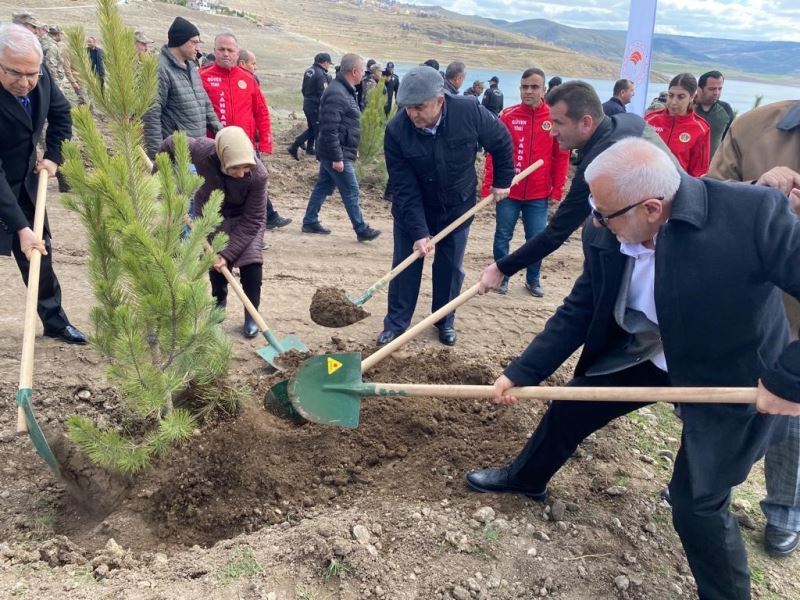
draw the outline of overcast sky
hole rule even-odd
[[[800,0],[658,0],[656,33],[749,40],[780,40],[800,42]],[[575,27],[627,30],[629,0],[556,0],[546,1],[524,0],[408,0],[411,4],[438,5],[456,12],[511,21],[544,18]]]

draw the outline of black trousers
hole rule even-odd
[[[678,453],[669,487],[672,500],[674,526],[681,540],[696,582],[700,600],[744,600],[750,598],[750,578],[745,547],[736,521],[728,509],[731,498],[731,487],[721,483],[715,491],[699,496],[695,494],[684,444],[687,437],[693,435],[684,428],[681,449]],[[545,415],[522,451],[510,466],[509,475],[517,483],[536,489],[544,489],[550,479],[572,455],[581,441],[614,419],[649,403],[558,401],[551,402]],[[670,385],[668,375],[648,362],[641,365],[608,375],[576,377],[568,384],[572,386],[638,386],[661,387]],[[725,448],[709,445],[707,453],[726,452]],[[693,448],[703,443],[702,439],[692,439]],[[745,435],[747,432],[731,432],[731,435]],[[713,480],[714,474],[709,473],[708,478]]]
[[[257,309],[260,303],[260,299],[262,278],[262,264],[250,264],[239,268],[241,284],[245,294]],[[209,275],[212,290],[212,294],[216,301],[218,306],[225,307],[228,293],[228,285],[227,281],[223,275],[215,270],[211,268]]]
[[[296,138],[292,145],[293,147],[297,148],[307,143],[306,148],[307,152],[311,152],[313,151],[317,134],[319,119],[319,114],[318,110],[311,111],[304,109],[304,113],[307,120],[307,129]]]
[[[38,314],[44,326],[45,334],[56,334],[70,324],[61,304],[61,290],[60,285],[53,269],[51,238],[45,233],[44,240],[48,254],[41,257],[41,264],[39,282],[37,309]],[[15,232],[12,236],[12,252],[25,285],[28,286],[30,264],[24,253],[22,252],[18,235]]]

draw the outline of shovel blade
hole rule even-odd
[[[39,455],[48,465],[57,477],[62,478],[60,465],[48,443],[44,434],[39,426],[34,414],[31,402],[32,392],[31,388],[23,388],[18,390],[15,403],[23,409],[26,419],[28,433],[36,451]]]
[[[269,343],[269,339],[267,337],[268,345],[257,350],[257,354],[277,370],[283,370],[276,359],[283,353],[293,350],[303,353],[307,353],[308,349],[298,337],[294,335],[288,335],[283,338],[277,340],[279,348]]]
[[[305,361],[299,368],[294,379],[289,382],[288,395],[295,410],[305,419],[316,423],[334,425],[353,429],[358,426],[363,387],[361,380],[361,353],[336,353],[312,357]]]

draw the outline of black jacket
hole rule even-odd
[[[602,105],[604,114],[607,116],[612,116],[618,114],[627,112],[625,105],[616,97],[612,97]]]
[[[393,73],[389,74],[384,70],[384,75],[386,78],[384,92],[387,96],[386,107],[387,112],[391,110],[393,100],[399,89],[400,81],[399,77]]]
[[[104,55],[104,51],[99,47],[91,48],[87,47],[87,52],[89,56],[92,67],[99,77],[102,82],[105,78]]]
[[[303,103],[303,111],[312,112],[318,110],[322,96],[331,79],[327,72],[320,65],[315,63],[304,72],[302,85]]]
[[[319,112],[319,129],[316,146],[316,153],[319,160],[339,161],[344,160],[356,161],[360,137],[360,112],[354,87],[340,73],[329,85],[322,96]]]
[[[793,402],[800,402],[800,342],[790,343],[781,290],[800,299],[800,220],[790,213],[786,196],[771,188],[682,176],[669,221],[660,228],[656,244],[655,281],[655,304],[671,385],[694,387],[755,387],[759,377],[770,391]],[[596,360],[618,344],[624,333],[612,315],[626,260],[613,233],[588,223],[583,230],[584,269],[566,300],[524,352],[504,372],[516,385],[536,385],[556,370],[573,352],[584,346],[574,374],[581,377]],[[691,472],[703,482],[719,476],[727,486],[743,480],[758,452],[773,418],[757,413],[754,405],[715,405],[682,404],[684,432],[712,438],[711,446],[721,450],[713,456],[692,456],[691,440],[684,435],[684,449],[690,453]],[[716,473],[719,461],[731,461],[735,466],[726,473]],[[751,460],[738,462],[744,456]]]
[[[589,194],[589,189],[584,177],[585,170],[595,157],[614,143],[626,137],[641,137],[645,131],[646,121],[632,112],[604,118],[584,147],[577,152],[576,168],[568,194],[560,204],[555,214],[543,231],[529,240],[514,252],[497,261],[497,266],[505,275],[510,276],[522,269],[543,259],[554,251],[584,222],[590,211],[587,199]]]
[[[32,117],[29,117],[17,99],[0,86],[0,129],[4,140],[0,147],[0,224],[3,230],[0,240],[0,254],[10,253],[11,235],[21,229],[32,225],[38,177],[33,171],[37,159],[36,146],[47,123],[44,157],[58,164],[62,163],[61,142],[71,137],[72,127],[69,104],[59,89],[53,82],[47,69],[43,64],[42,74],[36,86],[29,95],[32,107]]]
[[[491,85],[484,93],[481,104],[484,106],[494,114],[497,115],[502,111],[504,103],[503,92],[495,85]]]
[[[445,96],[442,117],[435,134],[431,135],[416,128],[404,111],[399,112],[388,124],[384,141],[385,156],[393,193],[392,212],[396,225],[405,230],[412,239],[421,239],[437,232],[473,206],[476,201],[477,178],[475,168],[477,149],[479,144],[492,154],[494,161],[494,182],[496,187],[509,187],[515,172],[512,156],[511,137],[506,127],[470,98]],[[461,227],[467,227],[472,221],[468,221]]]

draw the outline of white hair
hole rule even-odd
[[[0,55],[4,55],[8,53],[16,55],[25,55],[35,51],[41,64],[43,58],[43,53],[41,45],[35,34],[23,26],[12,23],[2,23],[0,26]]]
[[[680,185],[680,173],[668,155],[657,146],[642,138],[628,137],[617,142],[597,156],[585,170],[585,180],[591,186],[597,179],[605,177],[610,178],[620,202],[626,204],[634,203],[645,197],[663,198],[666,202],[672,200]]]

